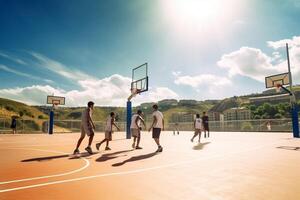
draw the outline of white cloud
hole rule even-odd
[[[39,85],[21,88],[5,89],[0,89],[0,96],[24,102],[33,105],[41,105],[45,104],[47,95],[51,95],[66,96],[66,106],[84,106],[87,102],[91,100],[95,102],[97,106],[126,106],[127,99],[130,94],[130,87],[131,79],[117,74],[108,77],[103,79],[95,80],[82,80],[78,82],[82,89],[80,90],[74,90],[66,91],[59,88],[53,88],[52,86],[46,85],[45,86]],[[148,93],[141,94],[132,100],[136,104],[152,101],[158,101],[167,98],[175,98],[179,96],[176,93],[169,89],[164,87],[152,88]]]
[[[195,89],[199,92],[202,91],[207,91],[207,89],[209,93],[214,94],[221,89],[224,89],[232,84],[231,80],[230,80],[226,77],[217,76],[212,74],[200,74],[202,75],[190,76],[175,76],[175,84],[180,85],[186,85],[191,87]]]
[[[53,81],[52,80],[44,79],[43,79],[39,77],[35,76],[25,73],[21,72],[16,70],[0,64],[0,70],[1,70],[11,73],[16,74],[16,75],[25,77],[36,80],[44,81],[48,83],[53,83]]]
[[[285,48],[286,47],[286,43],[290,44],[289,45],[289,47],[298,47],[296,46],[300,47],[300,36],[295,36],[291,39],[284,39],[277,41],[267,41],[268,46],[276,50],[277,49],[281,48]]]
[[[10,56],[4,53],[0,52],[0,56],[1,56],[7,59],[15,62],[22,65],[27,65],[27,63],[21,59],[17,58],[13,56]]]
[[[236,75],[240,75],[248,77],[258,81],[263,82],[265,77],[266,76],[279,73],[282,73],[286,71],[286,66],[279,64],[273,65],[272,62],[275,58],[270,57],[264,53],[259,49],[247,47],[243,47],[236,51],[232,52],[228,54],[223,55],[220,61],[217,62],[219,67],[227,69],[230,77]],[[279,55],[274,55],[277,57]]]
[[[248,77],[261,82],[264,82],[266,76],[287,72],[288,71],[285,50],[283,55],[278,52],[278,49],[285,48],[286,43],[289,43],[289,50],[291,65],[291,69],[294,83],[299,83],[300,75],[300,36],[295,36],[291,39],[285,39],[277,41],[268,41],[267,43],[274,51],[270,57],[259,49],[248,47],[243,47],[236,51],[223,55],[221,59],[217,63],[219,67],[227,69],[230,77],[236,75],[240,75]]]
[[[95,78],[79,70],[75,70],[70,68],[59,62],[49,58],[41,54],[34,52],[30,52],[31,55],[38,60],[40,66],[44,67],[49,70],[64,77],[69,79],[78,81],[79,80],[92,79],[94,80]]]
[[[174,71],[173,70],[172,75],[176,77],[180,75],[182,72],[180,71]]]

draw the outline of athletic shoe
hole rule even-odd
[[[134,149],[143,149],[143,148],[138,146]]]
[[[73,153],[73,155],[80,154],[80,151],[77,149],[75,149]]]
[[[112,150],[108,147],[106,147],[105,150]]]
[[[86,147],[85,149],[89,154],[93,154],[91,147]]]
[[[156,152],[162,152],[163,150],[163,149],[160,145],[160,148],[159,146]]]
[[[135,148],[135,143],[133,143],[132,146],[132,148]]]
[[[101,145],[101,143],[96,143],[96,149],[99,150]]]

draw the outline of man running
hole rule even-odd
[[[81,135],[77,143],[76,149],[74,150],[73,154],[78,154],[80,153],[79,148],[82,141],[85,137],[86,134],[89,138],[88,146],[84,149],[90,154],[93,154],[91,147],[92,142],[94,137],[94,134],[95,126],[91,117],[92,117],[92,112],[94,108],[94,102],[90,101],[87,105],[88,107],[82,112],[81,129]]]
[[[194,121],[194,128],[195,132],[193,137],[192,137],[191,141],[192,143],[194,139],[198,134],[199,136],[198,142],[200,143],[201,136],[202,124],[202,119],[201,119],[199,114],[196,114],[196,119]]]
[[[97,151],[98,150],[99,150],[102,143],[106,142],[106,146],[105,150],[111,150],[109,146],[109,140],[110,142],[112,140],[113,126],[115,126],[119,132],[120,130],[120,129],[115,123],[115,113],[113,112],[111,112],[107,119],[106,123],[105,132],[105,137],[101,142],[96,144]]]
[[[206,116],[206,112],[203,112],[202,120],[204,132],[204,136],[206,139],[206,130],[208,134],[208,137],[210,137],[209,132],[209,119],[207,115]]]
[[[163,151],[163,147],[160,144],[160,139],[159,141],[161,131],[164,130],[164,123],[163,114],[158,110],[158,106],[155,104],[153,107],[154,111],[152,115],[153,115],[153,122],[149,130],[149,132],[150,132],[152,128],[152,136],[158,147],[157,151],[155,152],[161,152]]]
[[[143,149],[139,146],[141,135],[141,129],[140,122],[141,124],[141,121],[146,129],[146,126],[143,118],[142,117],[142,111],[140,110],[138,110],[137,113],[132,116],[130,129],[133,137],[133,141],[132,148],[139,149]],[[136,140],[137,142],[136,146],[135,147]]]

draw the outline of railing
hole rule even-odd
[[[291,119],[262,119],[260,120],[245,120],[223,121],[209,121],[209,127],[211,131],[227,131],[252,132],[250,131],[261,132],[269,131],[276,132],[292,132],[292,123]],[[48,133],[48,120],[41,120],[17,119],[17,132],[28,133]],[[80,132],[81,120],[54,120],[54,133],[63,133]],[[176,123],[165,123],[165,129],[170,131],[174,130],[176,126],[181,131],[193,131],[193,122],[180,122]],[[11,119],[0,119],[0,133],[10,133],[11,131],[10,124],[11,126]],[[105,128],[105,122],[99,121],[95,121],[96,132],[103,132]],[[120,127],[121,131],[125,131],[126,126],[126,122],[116,122],[119,127]],[[147,127],[148,129],[151,123],[147,121]],[[268,123],[270,125],[268,128]]]

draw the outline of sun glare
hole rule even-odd
[[[216,19],[221,12],[220,11],[220,0],[174,0],[172,4],[172,12],[180,18],[186,21],[198,22],[208,22]]]
[[[163,15],[166,17],[168,24],[182,31],[192,31],[197,32],[214,28],[220,29],[224,27],[226,23],[232,19],[234,15],[239,9],[239,4],[240,4],[238,0],[162,0]]]

